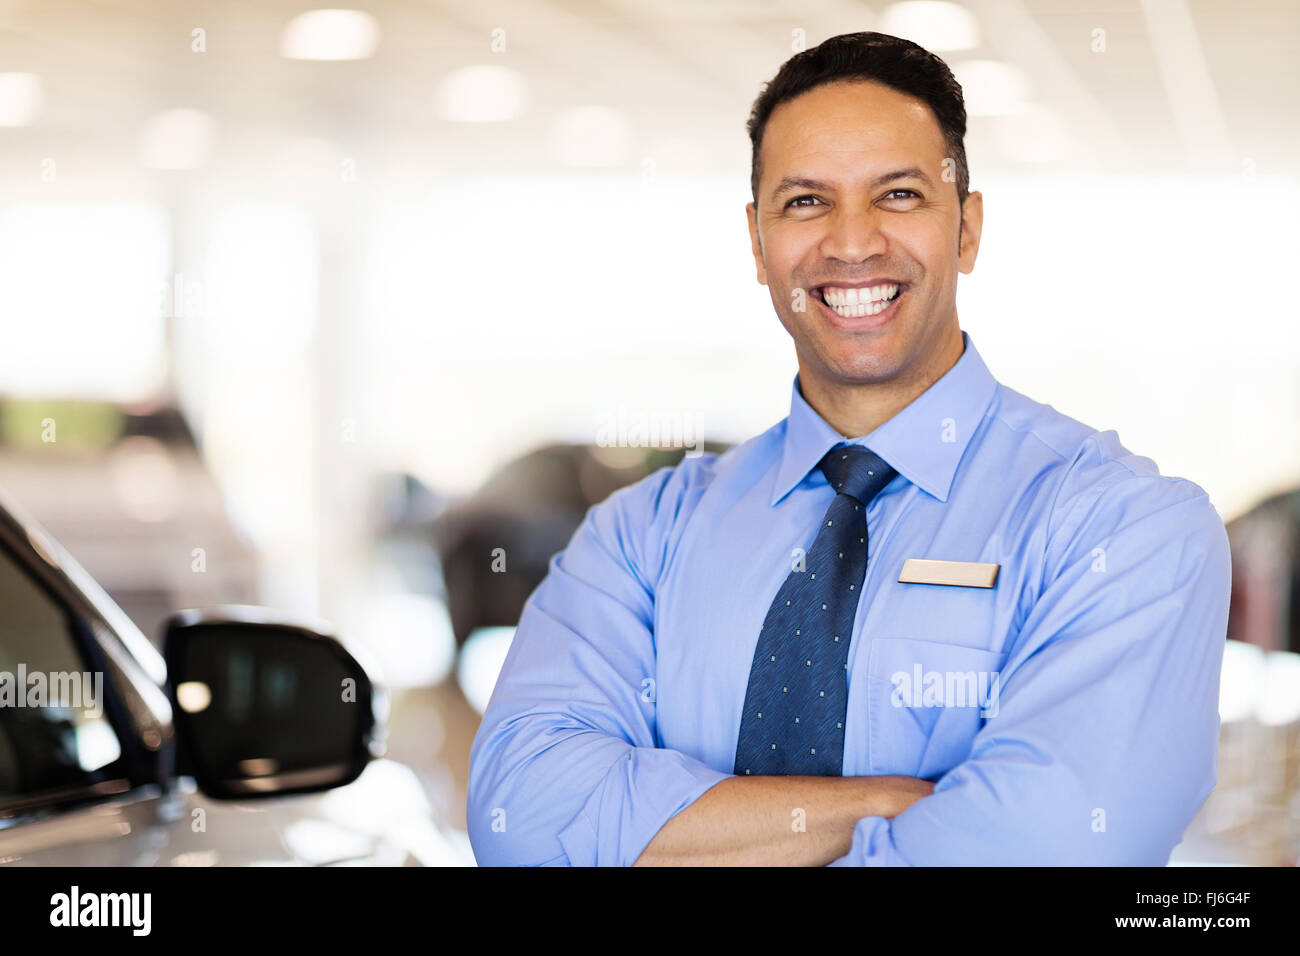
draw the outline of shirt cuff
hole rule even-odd
[[[886,817],[871,816],[860,819],[855,826],[852,844],[848,853],[842,857],[829,863],[828,866],[908,866],[912,865],[899,854],[893,843],[890,822]]]

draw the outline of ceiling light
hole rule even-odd
[[[373,16],[362,11],[345,9],[317,9],[295,16],[284,28],[280,40],[280,56],[291,59],[321,61],[340,61],[366,59],[372,56],[378,44],[380,34],[378,23]]]
[[[39,110],[43,98],[41,81],[35,74],[16,72],[0,73],[0,127],[17,127],[29,125]]]
[[[503,66],[481,65],[456,69],[443,78],[435,93],[437,111],[442,118],[455,122],[503,122],[513,120],[522,114],[527,104],[527,95],[524,80],[516,71]]]
[[[890,5],[882,15],[879,31],[910,40],[931,51],[946,51],[972,49],[980,46],[980,33],[977,21],[969,11],[959,4],[937,0],[908,0]]]
[[[962,87],[968,117],[979,116],[1000,116],[1014,114],[1026,108],[1031,86],[1027,77],[1019,68],[1007,63],[991,60],[965,60],[952,65],[952,71]]]

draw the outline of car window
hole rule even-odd
[[[107,684],[104,672],[89,669],[75,641],[71,616],[4,549],[0,547],[0,808],[15,802],[28,803],[43,794],[83,788],[121,774],[122,748],[106,711]]]

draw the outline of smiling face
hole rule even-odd
[[[946,145],[936,118],[923,101],[870,81],[822,85],[780,105],[772,113],[762,137],[758,205],[746,205],[759,283],[767,285],[780,320],[795,342],[804,394],[818,408],[814,396],[885,385],[904,405],[950,369],[963,350],[955,303],[957,272],[969,273],[974,265],[982,220],[982,196],[971,192],[962,211],[955,181],[945,181]]]

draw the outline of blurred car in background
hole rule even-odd
[[[684,448],[553,443],[531,450],[492,473],[472,495],[431,512],[428,493],[411,495],[411,513],[420,515],[415,520],[394,522],[392,536],[400,526],[404,535],[433,543],[438,598],[446,603],[457,650],[457,680],[470,705],[481,715],[498,675],[526,601],[548,573],[551,559],[565,549],[590,508],[617,490],[640,481],[661,468],[676,466],[687,453]],[[719,454],[731,446],[724,442],[701,442],[699,453]]]
[[[258,559],[231,519],[217,483],[203,459],[193,432],[179,410],[165,396],[139,405],[99,400],[41,400],[0,397],[0,480],[7,491],[77,558],[141,631],[153,639],[160,637],[162,621],[176,608],[228,603],[251,604],[258,601]]]

